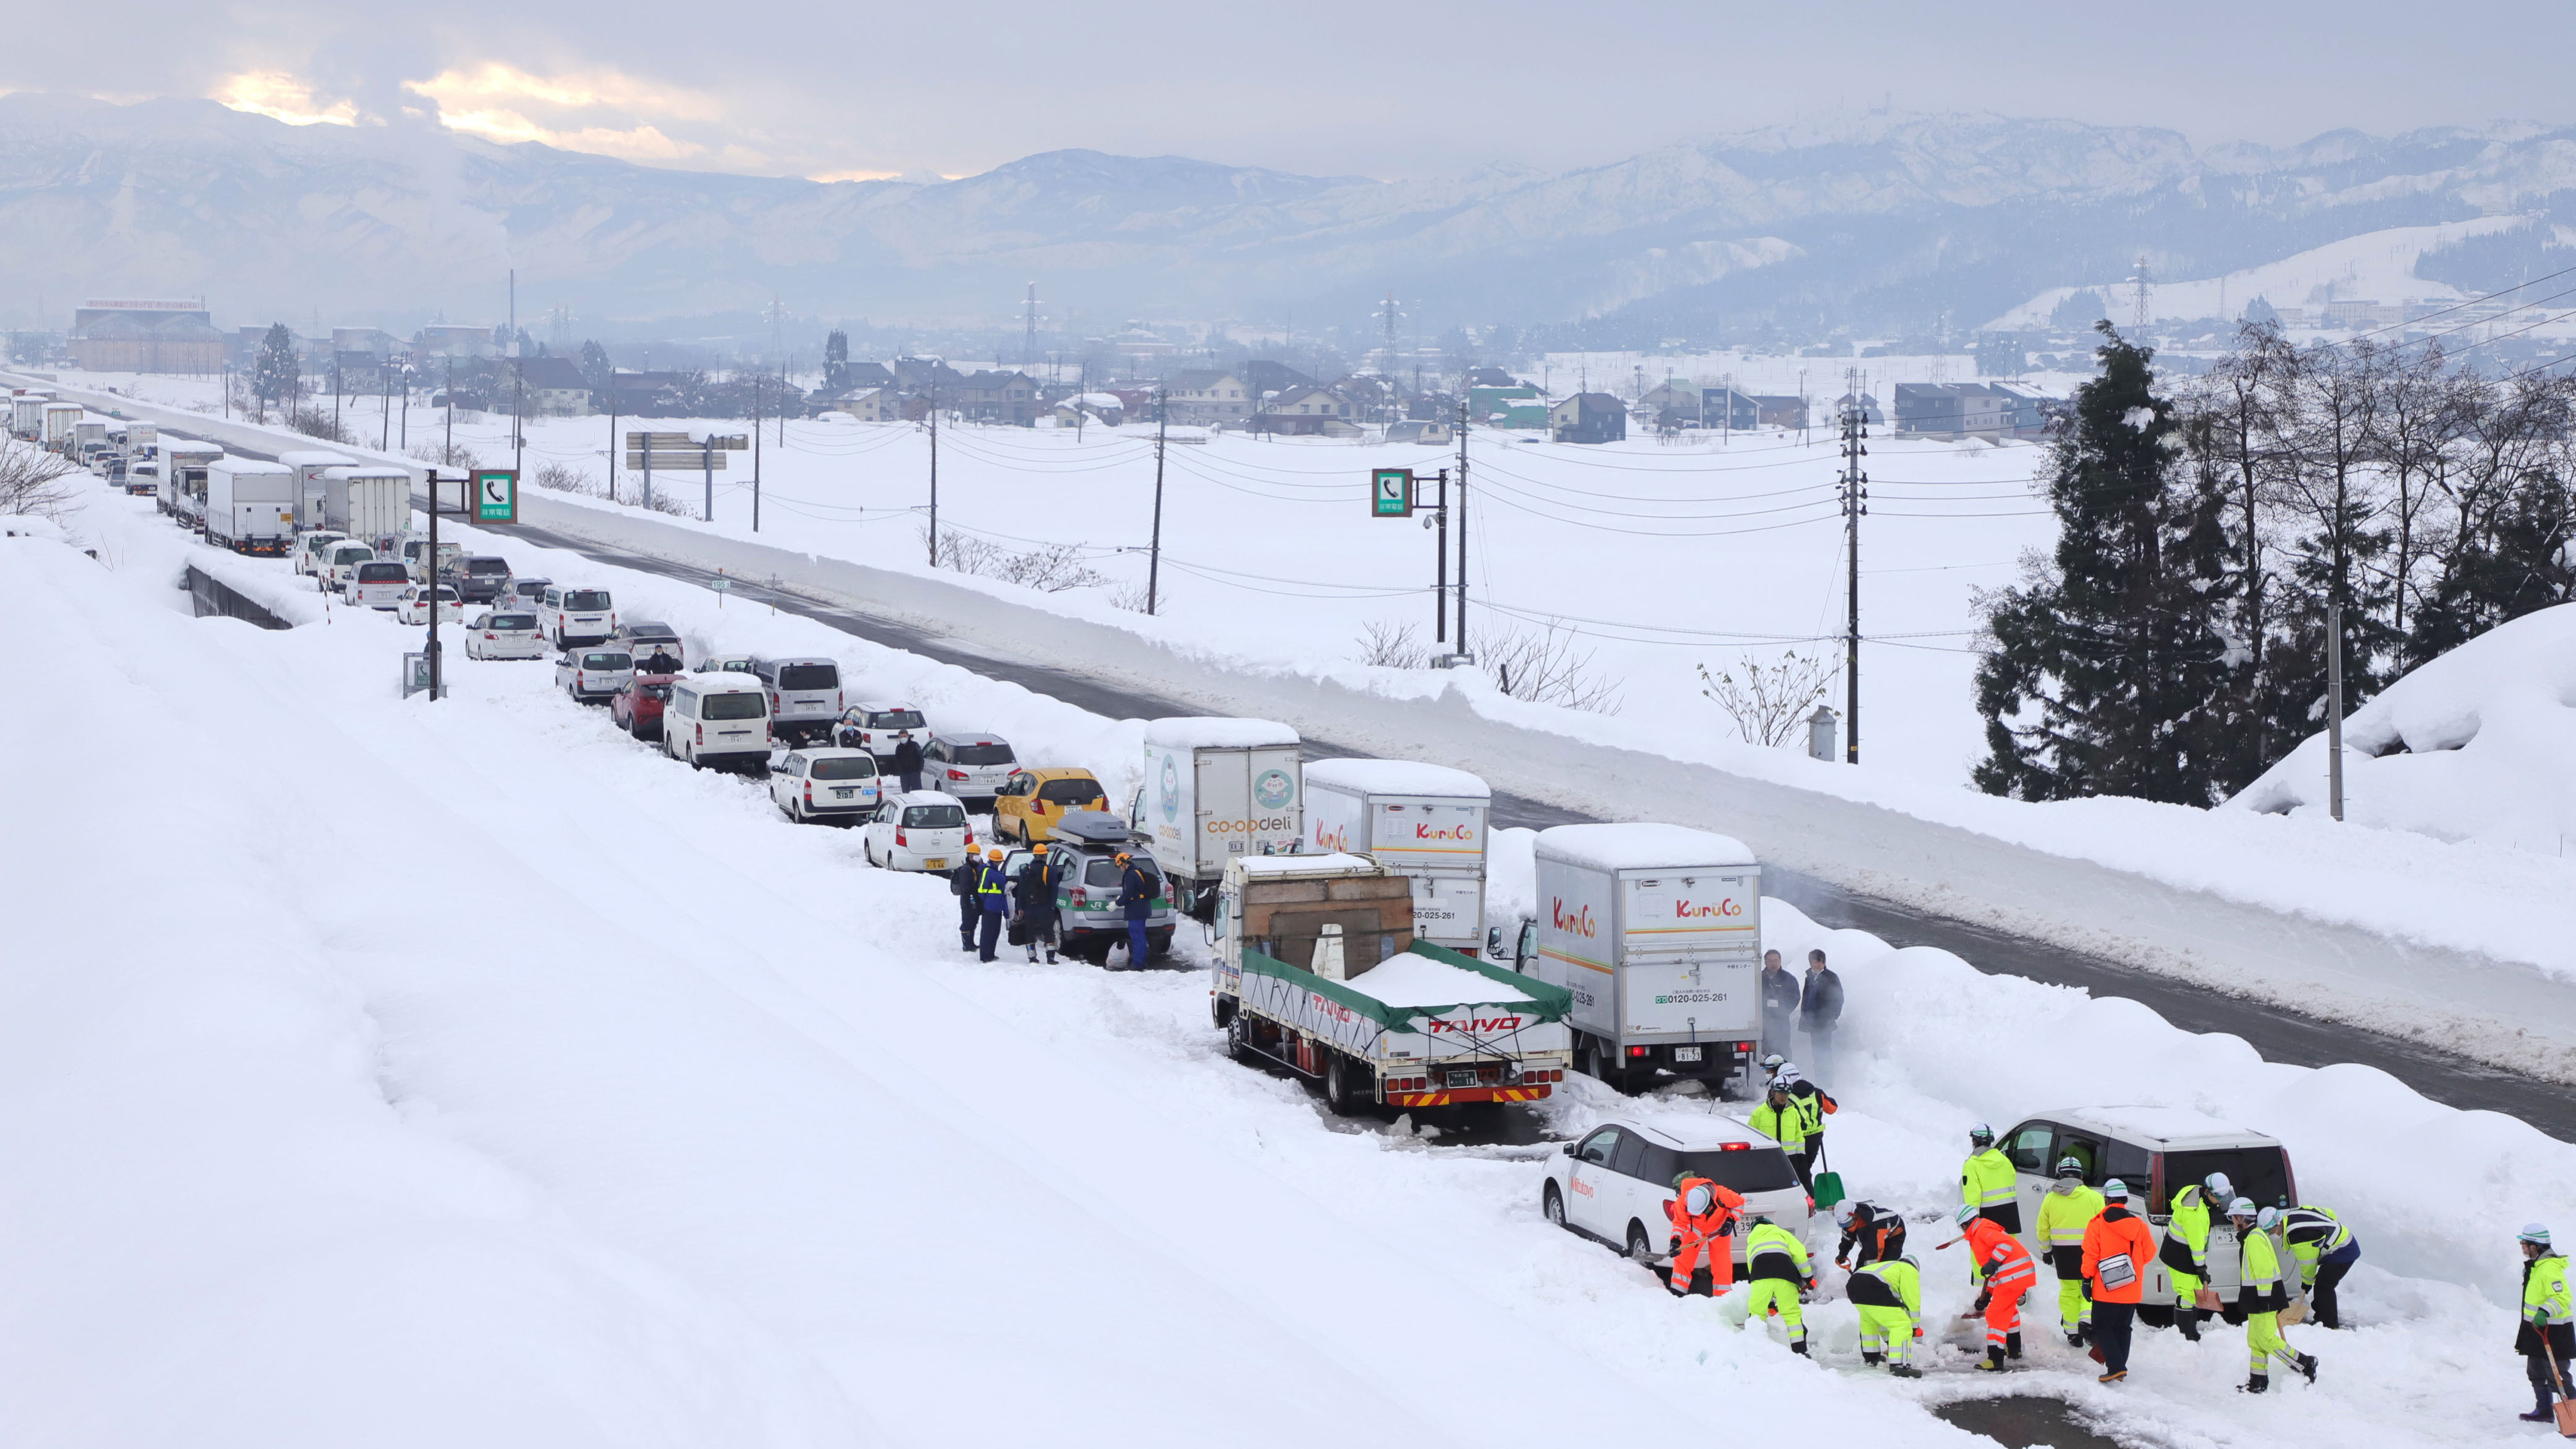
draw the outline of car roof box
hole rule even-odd
[[[1118,845],[1127,843],[1130,837],[1129,827],[1125,821],[1106,812],[1085,810],[1068,813],[1054,828],[1053,835],[1059,838],[1095,845]]]

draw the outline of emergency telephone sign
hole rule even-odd
[[[1413,512],[1414,476],[1410,469],[1377,469],[1373,471],[1372,512],[1376,517],[1407,517]]]
[[[515,524],[517,474],[514,470],[480,470],[473,474],[475,515],[477,522]]]

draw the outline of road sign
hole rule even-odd
[[[716,471],[725,471],[728,466],[728,455],[722,451],[708,451],[692,448],[685,451],[657,449],[650,454],[651,471],[702,473],[711,464]],[[643,471],[646,467],[646,454],[630,451],[625,456],[625,466],[631,471]]]
[[[657,450],[687,448],[694,451],[697,446],[687,432],[653,432],[629,431],[626,435],[626,447],[631,451],[646,448]]]
[[[1378,517],[1405,517],[1411,514],[1414,504],[1414,476],[1410,469],[1381,468],[1372,471],[1372,514]]]
[[[517,473],[513,470],[477,470],[473,475],[476,521],[486,523],[516,524]]]
[[[716,452],[749,450],[751,443],[748,434],[699,436],[683,431],[667,431],[655,432],[629,431],[626,435],[626,449],[631,452],[649,448],[656,452],[686,450],[694,454],[704,451],[710,444]]]

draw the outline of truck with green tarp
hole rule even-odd
[[[1361,856],[1337,854],[1238,857],[1227,864],[1214,912],[1219,949],[1211,971],[1212,1013],[1238,1060],[1269,1060],[1320,1083],[1333,1110],[1348,1114],[1376,1104],[1409,1109],[1538,1100],[1550,1096],[1571,1064],[1570,993],[1562,987],[1415,939],[1413,888],[1408,878]]]

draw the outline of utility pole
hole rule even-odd
[[[777,441],[784,447],[785,402],[790,384],[786,358],[782,354],[781,369],[782,405],[777,416]]]
[[[2147,327],[2149,320],[2149,287],[2150,283],[2147,257],[2141,253],[2136,264],[2133,330],[2142,331]]]
[[[2342,610],[2340,603],[2330,603],[2327,610],[2328,686],[2328,773],[2330,816],[2337,822],[2344,820],[2342,725],[2344,715],[2342,661],[2344,649],[2341,625]]]
[[[616,478],[621,442],[619,430],[618,396],[615,389],[616,368],[612,360],[608,374],[608,397],[610,404],[610,425],[608,457],[608,484],[609,498],[612,503],[617,502]]]
[[[704,503],[702,511],[702,520],[712,523],[712,458],[714,450],[714,434],[710,431],[702,444],[702,464],[704,471]]]
[[[1458,486],[1458,572],[1456,587],[1455,653],[1462,659],[1473,659],[1468,644],[1467,618],[1468,578],[1468,405],[1462,393],[1458,406],[1457,421],[1459,455],[1456,467]]]
[[[756,533],[760,528],[761,498],[761,430],[759,426],[759,392],[762,379],[755,373],[752,406],[752,436],[754,461],[752,530]],[[783,431],[784,391],[782,387],[782,399],[781,418]]]
[[[438,632],[438,602],[436,596],[438,568],[439,467],[429,469],[428,582],[427,614],[428,624],[426,649],[429,678],[429,697],[433,702],[443,696],[443,675]]]
[[[1037,285],[1033,280],[1027,288],[1025,332],[1024,341],[1023,369],[1034,368],[1036,355]]]
[[[938,424],[936,404],[936,372],[939,364],[935,361],[931,364],[927,394],[926,418],[929,428],[929,564],[934,570],[938,564],[938,509],[937,454]]]
[[[1844,470],[1839,481],[1847,531],[1848,609],[1846,644],[1846,763],[1858,764],[1860,737],[1860,607],[1858,559],[1858,519],[1866,513],[1866,476],[1860,460],[1866,456],[1866,417],[1857,381],[1847,374],[1851,399],[1841,410]]]
[[[1167,433],[1167,406],[1164,386],[1158,382],[1156,393],[1158,425],[1155,447],[1156,466],[1153,517],[1149,557],[1149,575],[1146,613],[1151,617],[1157,613],[1158,602],[1160,533],[1163,509],[1164,483],[1164,461]]]
[[[336,442],[341,420],[342,380],[337,348],[335,342],[332,370],[334,389],[334,412],[333,417],[335,437]]]
[[[1435,551],[1435,642],[1447,643],[1450,596],[1448,582],[1448,485],[1451,470],[1444,468],[1438,471],[1437,505],[1432,517],[1436,532]]]
[[[513,365],[513,476],[522,474],[524,450],[524,361],[519,344],[519,332],[515,320],[515,268],[509,270],[509,350]]]
[[[379,362],[380,394],[380,451],[390,451],[392,412],[390,392],[390,357]]]
[[[446,401],[445,424],[446,437],[441,461],[442,467],[453,460],[453,423],[454,401],[453,376],[453,356],[451,352],[447,360],[445,397]],[[434,517],[435,485],[433,481],[432,497]]]

